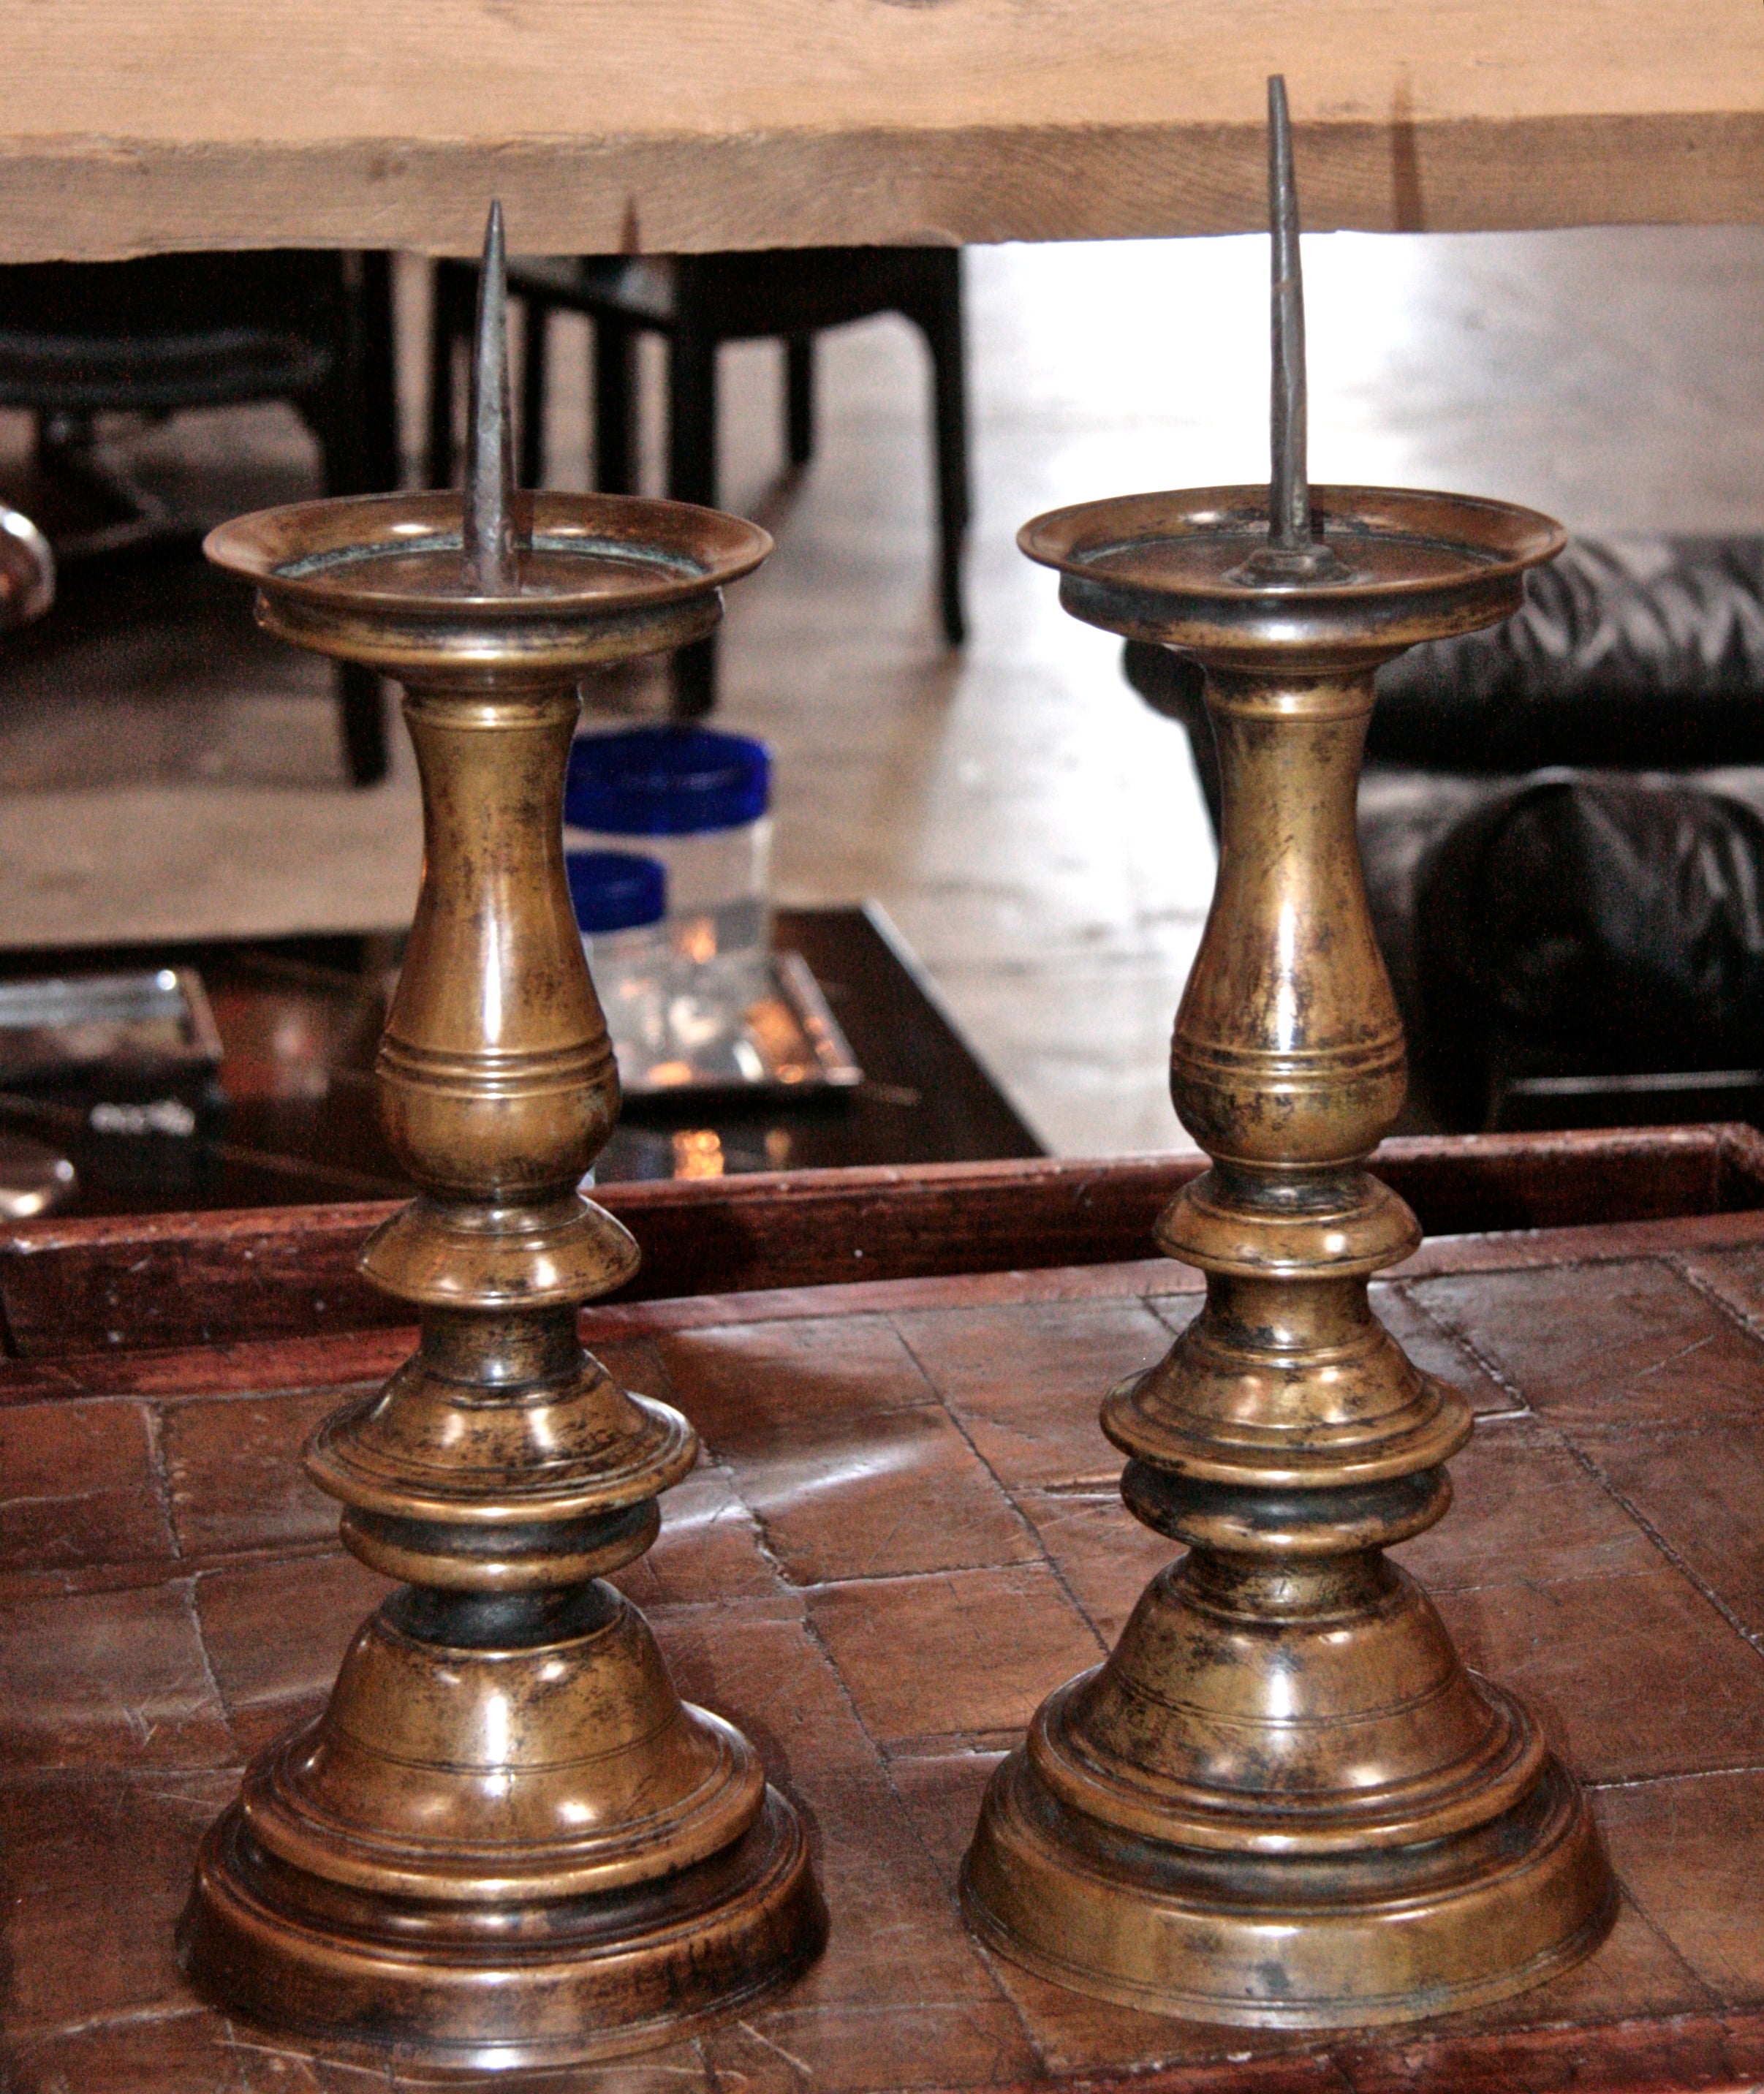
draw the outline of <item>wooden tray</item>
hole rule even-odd
[[[1375,1290],[1380,1310],[1420,1363],[1470,1390],[1480,1418],[1446,1523],[1407,1549],[1470,1661],[1523,1692],[1593,1793],[1627,1894],[1613,1940],[1581,1971],[1488,2014],[1360,2039],[1275,2038],[1142,2017],[1068,1995],[980,1955],[960,1927],[951,1886],[987,1772],[1049,1686],[1097,1657],[1168,1549],[1125,1515],[1095,1409],[1110,1381],[1158,1356],[1196,1306],[1199,1276],[1160,1260],[974,1272],[605,1306],[585,1319],[589,1340],[625,1382],[681,1403],[704,1435],[706,1462],[665,1503],[662,1541],[628,1575],[684,1690],[741,1721],[810,1825],[834,1918],[827,1958],[790,1994],[697,2042],[623,2067],[503,2084],[623,2094],[1132,2086],[1136,2094],[1736,2089],[1764,2079],[1764,1222],[1753,1137],[1696,1129],[1618,1142],[1410,1147],[1404,1166],[1441,1206],[1561,1197],[1578,1172],[1599,1225],[1435,1240]],[[398,1364],[408,1334],[345,1319],[294,1249],[309,1236],[336,1271],[367,1214],[209,1218],[20,1228],[0,1259],[11,1354],[0,1365],[0,1921],[9,1973],[0,2081],[11,2094],[347,2094],[415,2082],[334,2065],[201,2008],[176,1975],[170,1937],[201,1827],[232,1791],[242,1757],[319,1704],[354,1625],[385,1588],[337,1549],[334,1513],[299,1471],[302,1437],[335,1403]],[[897,1185],[679,1188],[629,1210],[640,1233],[683,1243],[694,1219],[732,1247],[736,1274],[764,1271],[754,1214],[850,1219],[846,1249],[897,1243],[892,1207],[953,1262],[957,1228],[931,1226],[954,1181],[917,1175]],[[993,1216],[971,1254],[1068,1246],[1087,1198],[1119,1218],[1170,1166],[1032,1166],[985,1179]],[[1691,1211],[1671,1219],[1619,1218],[1657,1212],[1674,1187]]]
[[[645,1262],[623,1301],[887,1279],[1118,1262],[1150,1256],[1152,1225],[1175,1190],[1206,1166],[1197,1154],[1086,1160],[1045,1159],[754,1174],[719,1180],[611,1183],[595,1196],[637,1232]],[[358,1277],[354,1263],[367,1236],[399,1201],[20,1223],[0,1236],[0,1337],[13,1351],[201,1344],[235,1332],[259,1338],[395,1323],[403,1312]],[[1740,1124],[1523,1136],[1426,1137],[1385,1142],[1375,1167],[1413,1206],[1428,1235],[1519,1230],[1723,1213],[1764,1206],[1764,1136]]]

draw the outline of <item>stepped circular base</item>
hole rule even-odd
[[[1302,1860],[1253,1850],[1267,1825],[1246,1822],[1242,1849],[1185,1848],[1117,1831],[1071,1808],[1047,1788],[1020,1748],[995,1772],[961,1876],[961,1900],[969,1925],[988,1948],[1054,1982],[1145,2011],[1214,2022],[1298,2030],[1414,2020],[1480,2005],[1540,1983],[1592,1953],[1615,1921],[1618,1895],[1597,1830],[1579,1788],[1553,1760],[1510,1809],[1459,1836]]]
[[[476,2072],[601,2061],[673,2042],[789,1980],[820,1952],[827,1922],[800,1823],[789,1804],[770,1788],[750,1830],[724,1852],[671,1875],[591,1897],[480,1909],[364,1896],[280,1862],[256,1843],[237,1804],[206,1835],[177,1940],[185,1975],[218,2004],[264,2027],[322,2041],[329,2048]]]

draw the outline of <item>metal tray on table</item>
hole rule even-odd
[[[786,951],[770,954],[765,992],[746,1006],[741,1027],[719,1036],[702,1055],[684,1048],[640,1067],[628,1048],[619,1052],[621,1081],[626,1097],[632,1100],[708,1095],[782,1096],[854,1088],[863,1075],[815,976],[800,954]]]

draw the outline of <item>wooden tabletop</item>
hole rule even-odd
[[[738,1720],[810,1827],[834,1922],[825,1960],[789,1994],[707,2037],[634,2066],[524,2083],[580,2094],[1099,2087],[1120,2077],[1151,2094],[1394,2094],[1394,2090],[1689,2090],[1756,2084],[1764,2059],[1764,1212],[1432,1242],[1375,1295],[1416,1360],[1469,1390],[1479,1418],[1445,1523],[1401,1553],[1431,1588],[1468,1660],[1523,1693],[1592,1792],[1625,1889],[1617,1931],[1592,1961],[1549,1988],[1478,2016],[1358,2038],[1276,2037],[1153,2018],[1081,2000],[979,1954],[957,1917],[953,1880],[988,1772],[1049,1687],[1097,1658],[1169,1549],[1123,1512],[1096,1405],[1112,1379],[1157,1358],[1197,1305],[1197,1276],[1161,1261],[637,1303],[591,1315],[589,1339],[621,1379],[683,1405],[706,1443],[702,1468],[666,1501],[662,1541],[625,1582],[650,1615],[683,1689]],[[0,1369],[0,1921],[10,1971],[1,2079],[12,2094],[354,2094],[411,2080],[334,2065],[199,2007],[176,1975],[170,1941],[200,1829],[232,1792],[242,1757],[318,1705],[355,1623],[385,1588],[336,1547],[334,1510],[303,1482],[295,1450],[329,1407],[398,1364],[409,1334],[367,1328],[155,1349],[122,1329],[99,1350],[72,1328],[72,1350],[37,1332]]]
[[[1764,193],[1764,16],[1753,0],[1702,0],[1692,11],[1640,0],[358,0],[348,7],[294,0],[59,0],[7,14],[0,141],[0,260],[116,255],[185,247],[329,244],[476,252],[486,197],[500,193],[519,251],[660,251],[824,243],[1070,238],[1245,230],[1265,224],[1264,76],[1284,69],[1291,88],[1307,225],[1489,228],[1611,221],[1755,219]]]

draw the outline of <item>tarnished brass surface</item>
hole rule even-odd
[[[1423,1591],[1380,1552],[1438,1520],[1451,1498],[1445,1463],[1471,1429],[1466,1399],[1413,1366],[1368,1307],[1367,1280],[1419,1240],[1413,1215],[1363,1167],[1401,1103],[1403,1035],[1366,912],[1354,829],[1355,787],[1375,663],[1416,640],[1499,619],[1519,603],[1523,568],[1558,549],[1557,528],[1528,512],[1438,496],[1323,488],[1315,509],[1349,580],[1295,590],[1227,581],[1268,517],[1261,489],[1208,489],[1070,510],[1027,527],[1024,550],[1062,570],[1062,600],[1081,617],[1192,649],[1204,663],[1225,789],[1219,876],[1206,932],[1175,1023],[1171,1084],[1179,1116],[1214,1161],[1161,1220],[1159,1247],[1208,1275],[1207,1305],[1161,1364],[1109,1394],[1103,1429],[1128,1458],[1123,1494],[1137,1518],[1189,1549],[1149,1588],[1108,1662],[1052,1695],[990,1787],[962,1885],[969,1921],[989,1945],[1051,1978],[1146,2009],[1210,2019],[1301,2027],[1406,2019],[1472,2005],[1535,1983],[1596,1947],[1615,1916],[1613,1882],[1587,1804],[1519,1705],[1465,1670]]]
[[[1561,550],[1560,528],[1531,511],[1462,497],[1307,484],[1297,206],[1283,83],[1270,81],[1274,341],[1271,489],[1210,489],[1100,502],[1044,515],[1020,534],[1024,551],[1060,571],[1065,607],[1095,625],[1186,649],[1203,664],[1223,785],[1219,870],[1206,934],[1178,1013],[1170,1065],[1175,1106],[1213,1166],[1180,1193],[1158,1225],[1159,1248],[1207,1275],[1206,1305],[1160,1364],[1108,1394],[1102,1429],[1127,1458],[1122,1494],[1133,1514],[1188,1551],[1152,1582],[1107,1662],[1051,1695],[989,1785],[961,1886],[969,1923],[990,1946],[1054,1979],[1145,2009],[1219,2021],[1297,2028],[1398,2021],[1476,2005],[1537,1983],[1592,1950],[1616,1918],[1615,1883],[1586,1801],[1519,1703],[1465,1670],[1426,1595],[1381,1552],[1437,1522],[1451,1501],[1446,1464],[1471,1431],[1465,1397],[1414,1367],[1370,1309],[1367,1282],[1420,1240],[1411,1211],[1364,1169],[1404,1097],[1404,1036],[1368,914],[1357,845],[1356,789],[1376,665],[1414,643],[1495,622],[1519,607],[1525,570]]]
[[[578,1341],[576,1308],[631,1276],[639,1254],[623,1227],[576,1191],[618,1116],[618,1077],[571,910],[561,853],[563,776],[584,667],[689,641],[715,623],[721,584],[757,565],[770,543],[755,527],[678,505],[610,497],[515,497],[512,532],[493,478],[472,519],[497,553],[463,577],[458,495],[323,502],[243,519],[211,537],[210,557],[256,583],[260,622],[302,646],[380,667],[402,681],[425,797],[425,867],[411,942],[378,1058],[383,1121],[398,1158],[424,1191],[367,1242],[362,1269],[420,1314],[420,1349],[380,1392],[329,1418],[308,1449],[308,1473],[343,1506],[342,1540],[360,1560],[402,1584],[358,1633],[324,1714],[252,1763],[239,1800],[206,1837],[180,1936],[185,1969],[207,1992],[255,2021],[438,2063],[483,2069],[602,2057],[667,2041],[779,1984],[818,1952],[825,1922],[800,1825],[737,1731],[679,1699],[643,1618],[601,1578],[644,1553],[658,1531],[657,1496],[692,1467],[697,1442],[677,1412],[617,1386]]]

